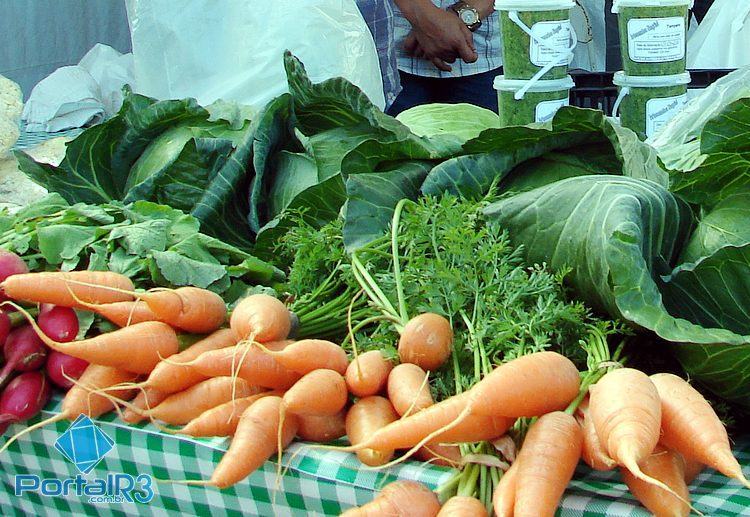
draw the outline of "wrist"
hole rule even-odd
[[[414,28],[418,28],[423,25],[425,21],[429,16],[440,12],[442,10],[434,5],[431,0],[394,0],[403,15],[410,23]]]

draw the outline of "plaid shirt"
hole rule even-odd
[[[378,53],[385,96],[387,107],[392,104],[401,90],[400,80],[398,72],[396,49],[394,45],[395,17],[393,0],[356,0],[357,5],[372,34]]]
[[[444,72],[439,70],[429,61],[409,56],[403,49],[404,42],[413,27],[394,4],[395,18],[395,38],[398,57],[398,68],[403,71],[415,75],[440,78],[447,78],[479,74],[498,68],[503,65],[499,16],[497,12],[482,21],[482,25],[474,34],[474,42],[478,58],[475,63],[466,63],[459,58],[455,63],[451,64],[452,72]],[[443,9],[455,4],[457,0],[432,0],[435,5]]]

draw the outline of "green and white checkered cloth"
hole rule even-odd
[[[227,490],[165,483],[155,484],[155,498],[148,504],[90,504],[86,499],[72,494],[67,497],[45,497],[35,494],[16,497],[13,490],[15,476],[19,474],[36,474],[43,478],[67,478],[76,476],[78,470],[54,448],[54,443],[71,422],[62,421],[36,431],[20,439],[0,456],[0,515],[177,515],[253,515],[270,516],[337,515],[347,508],[369,502],[383,485],[396,479],[413,479],[434,488],[450,478],[451,470],[418,463],[407,463],[384,472],[363,469],[354,455],[328,450],[306,448],[296,443],[285,454],[281,464],[288,468],[277,491],[276,463],[270,461],[244,481]],[[152,424],[124,425],[111,414],[96,420],[101,429],[115,441],[115,447],[86,477],[105,477],[108,473],[149,474],[158,479],[208,479],[229,444],[226,439],[194,439],[161,433]],[[580,466],[557,512],[562,517],[591,516],[639,517],[648,515],[627,492],[615,473],[599,473]],[[722,516],[750,515],[750,491],[714,472],[704,471],[690,487],[694,505],[707,515]],[[746,468],[750,464],[750,438],[736,443],[735,453]],[[59,400],[55,400],[32,423],[59,413]],[[29,424],[10,426],[5,436],[11,436]]]

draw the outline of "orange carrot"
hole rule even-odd
[[[743,473],[740,465],[733,455],[726,430],[713,409],[701,394],[680,377],[670,374],[663,373],[650,376],[660,396],[663,415],[661,422],[662,431],[661,442],[667,447],[680,453],[687,459],[695,460],[714,468],[728,477],[735,479],[750,488],[750,483]]]
[[[226,306],[222,298],[217,294],[208,290],[194,287],[182,287],[175,289],[144,293],[137,295],[145,301],[158,319],[186,332],[203,334],[215,331],[225,322],[227,314]]]
[[[364,397],[378,394],[383,390],[386,385],[390,373],[393,367],[392,363],[385,358],[379,350],[372,350],[359,355],[349,364],[345,374],[347,385],[351,393],[358,397]]]
[[[241,378],[235,381],[230,377],[215,377],[199,383],[181,392],[172,394],[161,403],[145,414],[150,417],[174,425],[184,425],[204,412],[219,405],[237,398],[244,398],[261,392],[260,388],[251,385]]]
[[[579,415],[577,418],[583,430],[583,443],[582,458],[586,464],[595,470],[604,471],[609,471],[614,469],[618,464],[608,456],[601,443],[594,427],[588,408],[589,403],[588,398],[584,398],[578,409]]]
[[[437,517],[487,517],[488,513],[483,504],[477,499],[473,497],[463,496],[454,496],[447,500],[443,505]]]
[[[343,437],[346,433],[346,412],[342,411],[332,416],[298,416],[299,427],[296,435],[303,440],[320,443],[325,443]]]
[[[163,392],[158,390],[146,388],[140,391],[132,402],[130,406],[123,411],[122,418],[123,422],[132,424],[137,423],[146,418],[145,413],[159,404],[169,396],[169,393]]]
[[[495,488],[493,495],[493,506],[495,517],[513,517],[516,498],[516,483],[518,468],[518,463],[514,462],[506,472],[502,476],[498,484]]]
[[[691,459],[682,458],[685,464],[685,480],[688,485],[704,470],[705,466],[701,462]]]
[[[282,428],[282,442],[285,448],[292,441],[297,431],[298,422],[295,416],[290,414],[281,426],[279,418],[282,401],[280,397],[268,396],[254,403],[242,414],[229,448],[217,466],[208,484],[221,488],[229,487],[244,479],[257,469],[277,451],[277,432]]]
[[[157,390],[168,393],[173,393],[181,391],[209,378],[196,371],[194,367],[190,365],[176,364],[180,363],[189,363],[205,352],[222,349],[237,344],[238,338],[232,329],[220,329],[182,351],[169,357],[169,361],[161,361],[152,371],[144,385]]]
[[[252,384],[273,389],[287,389],[300,379],[301,375],[282,366],[275,358],[250,344],[245,344],[211,351],[205,352],[189,363],[194,370],[201,374],[209,377],[218,376],[230,376],[234,373]],[[282,345],[285,342],[274,342]]]
[[[666,484],[678,497],[637,478],[626,469],[621,469],[623,480],[630,490],[631,494],[657,517],[687,517],[690,513],[690,506],[684,502],[691,499],[685,479],[684,462],[680,455],[658,445],[653,454],[640,463],[640,468],[645,474]]]
[[[324,369],[319,369],[306,374],[290,388],[283,396],[284,406],[287,411],[297,415],[314,416],[332,416],[342,411],[348,400],[348,393],[344,379],[337,371]]]
[[[456,468],[461,465],[461,459],[462,457],[460,449],[457,445],[435,442],[425,445],[418,449],[414,456],[418,460],[435,465],[450,467]]]
[[[115,403],[109,398],[91,392],[107,388],[124,383],[131,383],[136,379],[136,375],[130,372],[114,368],[92,364],[86,368],[81,376],[69,390],[63,399],[60,414],[27,427],[7,440],[0,449],[0,454],[20,436],[51,423],[66,419],[73,420],[81,414],[85,414],[91,418],[95,418],[115,408]],[[111,395],[121,400],[128,400],[134,396],[136,392],[132,389],[125,389],[112,392]]]
[[[194,418],[178,431],[179,433],[195,437],[224,436],[232,436],[235,432],[240,419],[245,410],[262,398],[269,396],[280,396],[282,392],[276,391],[268,391],[226,402],[203,412],[198,416]]]
[[[157,321],[159,319],[143,300],[136,301],[126,301],[103,304],[98,305],[93,311],[118,326],[123,327],[134,324],[149,321]]]
[[[339,345],[326,340],[310,339],[304,339],[290,344],[281,350],[270,350],[262,345],[256,345],[274,358],[280,364],[290,370],[303,375],[318,369],[328,369],[333,370],[343,375],[346,371],[349,363],[346,353]]]
[[[402,363],[413,363],[426,370],[434,370],[442,366],[450,355],[453,341],[453,332],[449,321],[442,316],[432,313],[423,313],[409,320],[401,333],[398,346],[399,358]]]
[[[9,276],[1,283],[0,287],[7,297],[14,300],[38,303],[47,303],[59,306],[81,308],[77,300],[94,304],[104,304],[132,300],[133,296],[128,292],[134,289],[133,283],[126,276],[113,272],[91,271],[74,271],[72,272],[44,272],[21,274]]]
[[[422,484],[414,481],[401,480],[386,485],[377,497],[369,503],[357,508],[352,508],[342,513],[340,517],[435,517],[440,510],[440,504],[435,494]]]
[[[415,364],[403,363],[393,368],[388,377],[387,386],[388,397],[399,415],[403,417],[404,415],[414,413],[434,404],[427,380],[427,375],[424,370]]]
[[[232,313],[230,320],[230,326],[237,334],[241,340],[248,340],[263,343],[287,339],[291,328],[291,314],[284,304],[274,297],[262,294],[248,296],[241,300],[237,305]]]
[[[376,431],[397,420],[398,416],[390,402],[385,398],[377,396],[361,398],[350,409],[346,417],[346,433],[351,443],[355,446],[364,442]],[[394,452],[393,448],[384,448],[376,450],[369,448],[361,448],[355,452],[360,460],[364,465],[375,466],[385,464],[393,457]]]
[[[554,412],[543,415],[530,428],[517,458],[518,468],[515,493],[514,516],[519,517],[527,516],[534,517],[554,516],[560,500],[574,472],[581,455],[583,436],[582,430],[574,417],[562,412]]]

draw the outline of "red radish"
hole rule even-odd
[[[47,355],[47,349],[44,344],[37,336],[32,327],[27,325],[11,331],[7,339],[4,348],[4,354],[6,362],[0,374],[0,386],[2,386],[13,371],[19,371],[26,372],[38,369],[42,367]]]
[[[50,399],[50,387],[44,374],[38,371],[23,373],[12,380],[0,396],[0,434],[4,433],[9,424],[27,420],[38,414]]]
[[[49,355],[46,364],[46,372],[51,382],[64,389],[70,389],[74,383],[69,378],[78,380],[89,364],[87,361],[73,357],[58,351],[52,350]]]
[[[14,253],[3,250],[0,250],[0,282],[4,281],[7,277],[18,274],[23,274],[29,272],[28,268],[24,261],[19,256]],[[0,290],[0,301],[4,301],[8,299],[2,290]]]
[[[65,307],[52,306],[41,308],[37,321],[38,325],[47,336],[56,341],[61,342],[70,342],[76,339],[79,329],[78,317],[73,309]]]
[[[12,328],[11,322],[9,317],[4,311],[0,310],[0,346],[4,345],[5,342]]]

